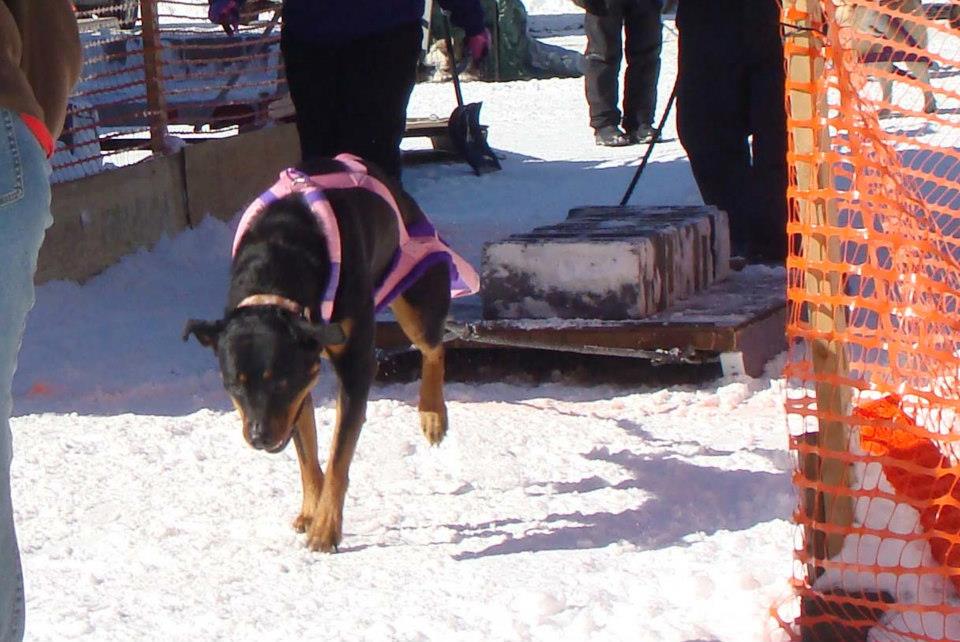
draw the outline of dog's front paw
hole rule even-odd
[[[448,428],[448,424],[447,417],[445,412],[426,411],[420,411],[421,430],[428,441],[431,445],[437,445],[443,440]]]
[[[313,519],[313,515],[301,512],[293,521],[292,525],[295,531],[299,533],[303,533],[310,529]]]
[[[303,533],[309,531],[318,511],[317,500],[313,499],[313,495],[305,495],[299,515],[293,520],[292,525],[295,531],[299,533]]]
[[[342,516],[338,511],[327,509],[321,509],[318,514],[312,521],[309,527],[307,541],[307,546],[312,550],[327,553],[336,552],[342,538]]]

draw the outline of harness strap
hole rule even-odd
[[[403,221],[398,204],[392,192],[381,181],[370,175],[358,157],[350,154],[340,154],[335,159],[346,167],[346,171],[310,176],[294,168],[283,170],[275,184],[251,203],[242,215],[233,243],[232,254],[236,255],[241,240],[259,214],[270,204],[293,193],[299,193],[314,215],[323,233],[330,258],[330,277],[319,305],[319,316],[326,324],[332,320],[334,301],[340,280],[342,257],[341,237],[335,214],[323,190],[361,188],[377,195],[392,209],[397,219],[399,242],[392,266],[375,291],[375,309],[380,310],[406,289],[427,267],[441,261],[446,262],[450,270],[452,296],[471,294],[479,291],[479,278],[475,270],[461,257],[449,248],[429,222],[425,221],[416,226],[415,230],[407,228]]]
[[[332,318],[333,303],[339,283],[342,253],[339,229],[332,207],[322,190],[317,187],[310,177],[296,169],[290,168],[281,172],[277,182],[251,203],[242,215],[233,243],[232,254],[235,256],[241,240],[261,212],[270,204],[293,193],[299,193],[315,216],[322,230],[330,258],[330,276],[327,287],[319,304],[320,318],[328,324]]]
[[[311,181],[322,190],[335,189],[363,188],[375,194],[385,201],[396,214],[400,212],[399,206],[392,192],[379,180],[369,174],[359,157],[348,153],[342,153],[334,158],[346,167],[347,171],[319,175],[310,177]],[[405,227],[402,223],[399,227],[401,245],[409,238]]]

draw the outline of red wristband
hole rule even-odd
[[[21,119],[34,135],[48,158],[53,155],[55,148],[54,141],[51,134],[44,123],[39,119],[29,114],[21,113]]]

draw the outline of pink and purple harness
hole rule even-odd
[[[362,188],[374,193],[389,205],[397,217],[400,240],[391,265],[376,287],[374,298],[375,308],[378,312],[384,308],[418,279],[426,269],[438,263],[447,263],[450,272],[451,296],[457,297],[476,293],[479,289],[479,278],[475,270],[440,238],[432,224],[425,220],[408,228],[403,222],[399,208],[393,195],[382,182],[369,175],[359,158],[350,154],[341,154],[334,158],[346,167],[345,171],[314,176],[309,176],[295,169],[284,170],[275,184],[251,203],[242,216],[234,239],[232,252],[234,256],[243,236],[267,205],[293,193],[299,193],[311,209],[324,235],[331,262],[330,280],[319,306],[319,317],[329,324],[333,315],[333,305],[339,283],[342,256],[339,230],[333,208],[323,192],[329,189]]]

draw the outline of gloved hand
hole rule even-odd
[[[489,30],[485,28],[483,31],[467,38],[465,42],[466,48],[469,53],[474,65],[477,65],[484,60],[491,48],[492,38]]]
[[[209,0],[210,5],[208,12],[208,17],[210,21],[216,24],[220,24],[226,33],[231,36],[238,31],[240,16],[240,5],[242,0]]]

